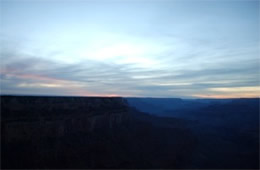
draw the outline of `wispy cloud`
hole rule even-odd
[[[189,1],[181,2],[177,1],[129,2],[125,3],[121,2],[108,3],[98,2],[68,2],[64,3],[56,2],[10,2],[4,1],[3,6],[3,15],[0,19],[4,26],[0,31],[1,61],[0,70],[1,94],[42,94],[65,95],[110,95],[133,96],[168,97],[228,97],[259,96],[258,86],[260,85],[259,34],[259,2],[252,1],[230,2],[205,1],[196,3]]]
[[[233,65],[229,62],[224,65],[219,66],[219,68],[202,67],[198,69],[189,68],[176,70],[167,68],[153,69],[155,68],[141,68],[133,64],[118,64],[92,60],[84,60],[84,62],[74,64],[56,63],[51,60],[47,60],[33,56],[27,56],[16,51],[12,54],[9,50],[9,55],[2,54],[2,58],[5,61],[0,70],[1,78],[1,92],[4,93],[52,94],[57,95],[111,95],[134,96],[172,97],[191,97],[189,96],[199,97],[204,96],[204,97],[220,95],[224,96],[229,91],[233,94],[238,94],[242,96],[247,93],[249,88],[254,89],[259,83],[257,68],[259,68],[257,61],[249,59],[243,63],[244,67],[240,67],[236,65],[240,61],[235,62]],[[254,94],[260,93],[256,89]],[[218,89],[227,89],[225,91]]]

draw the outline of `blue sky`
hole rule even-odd
[[[181,97],[185,98],[202,97],[222,98],[233,97],[256,97],[260,95],[259,80],[260,66],[259,35],[259,1],[245,1],[223,0],[219,1],[209,0],[205,1],[149,0],[120,0],[107,1],[101,0],[93,1],[65,0],[9,1],[1,0],[1,27],[0,31],[1,61],[0,75],[2,94],[80,95],[85,96],[93,95],[104,96],[174,97]]]

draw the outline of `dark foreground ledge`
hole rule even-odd
[[[104,112],[119,111],[126,111],[128,106],[126,100],[120,97],[60,97],[38,96],[0,96],[1,106],[1,116],[3,120],[7,120],[40,118],[50,118],[56,116],[61,116],[69,114],[86,114],[84,115],[99,114]]]
[[[47,169],[71,169],[118,168],[122,169],[129,168],[133,169],[148,168],[176,168],[185,167],[190,160],[191,154],[196,144],[195,139],[191,132],[185,129],[162,127],[161,125],[157,127],[146,121],[137,119],[134,115],[138,116],[142,113],[137,112],[133,114],[124,98],[116,97],[54,97],[22,96],[1,96],[1,168],[8,169]],[[176,124],[174,119],[171,124]],[[166,121],[163,125],[170,122]]]

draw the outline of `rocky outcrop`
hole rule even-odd
[[[6,96],[2,96],[1,101],[2,131],[4,142],[28,141],[32,139],[37,139],[49,137],[61,137],[67,134],[80,132],[93,131],[100,128],[106,130],[114,127],[122,123],[123,121],[128,119],[128,109],[126,101],[124,99],[117,97],[109,98],[103,97],[36,97]]]
[[[191,154],[196,144],[196,140],[190,131],[177,124],[181,122],[174,119],[162,119],[141,113],[129,107],[127,103],[124,99],[118,97],[114,98],[96,97],[37,97],[15,96],[1,96],[1,168],[8,169],[93,169],[97,168],[102,169],[106,168],[113,169],[153,169],[164,168],[171,169],[185,167],[190,160]]]

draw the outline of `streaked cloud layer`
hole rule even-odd
[[[125,1],[27,1],[15,1],[1,1],[1,22],[3,26],[1,30],[1,67],[0,71],[1,81],[1,94],[8,94],[76,95],[137,96],[154,97],[212,97],[216,98],[237,97],[256,97],[260,95],[259,80],[260,67],[259,52],[259,1]]]

